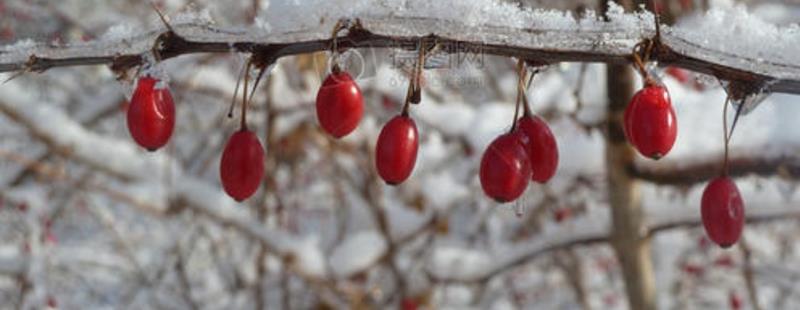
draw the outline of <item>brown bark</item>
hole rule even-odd
[[[626,141],[623,129],[623,113],[634,91],[634,73],[628,66],[610,65],[607,70],[608,110],[606,149],[606,162],[609,200],[612,214],[612,227],[610,239],[621,265],[629,304],[631,309],[641,310],[656,309],[655,284],[651,255],[650,243],[646,229],[638,188],[638,182],[629,172],[634,160],[634,151]],[[630,3],[622,3],[627,8],[631,8]]]

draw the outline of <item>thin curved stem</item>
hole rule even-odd
[[[246,66],[244,79],[243,92],[241,112],[240,129],[241,131],[247,130],[246,119],[247,108],[248,96],[248,88],[249,74],[251,69],[252,63],[252,57],[248,62]]]
[[[523,102],[525,95],[524,91],[525,85],[526,70],[525,63],[524,59],[519,59],[517,66],[518,78],[517,93],[515,111],[513,120],[510,132],[513,132],[516,128],[520,110],[521,103]]]
[[[722,175],[727,177],[729,166],[729,138],[727,120],[727,114],[728,106],[730,102],[730,96],[727,96],[724,103],[723,112],[723,127],[724,155],[724,159]]]
[[[228,112],[227,117],[232,119],[233,115],[233,111],[235,107],[236,100],[240,86],[241,82],[244,77],[245,72],[246,68],[246,64],[243,64],[238,78],[236,84],[230,106]]]

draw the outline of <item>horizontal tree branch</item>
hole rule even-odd
[[[485,256],[485,265],[473,264],[468,259],[462,261],[462,256],[430,264],[427,271],[437,281],[453,283],[481,283],[529,262],[533,259],[556,250],[582,245],[590,245],[609,241],[609,219],[589,216],[585,216],[560,224],[557,228],[535,237],[530,240],[514,244],[512,249],[487,251],[478,249],[471,249],[465,251],[476,251],[480,253],[492,253]],[[647,230],[650,236],[662,231],[685,227],[696,227],[702,225],[699,206],[692,212],[687,212],[686,209],[678,211],[674,206],[660,206],[656,208],[646,208],[646,214]],[[756,207],[747,209],[747,223],[754,224],[771,221],[796,219],[800,218],[800,210],[791,204],[774,201],[761,203]]]
[[[723,162],[721,155],[691,160],[667,159],[656,162],[639,162],[630,168],[630,173],[637,178],[652,183],[662,185],[684,185],[688,186],[704,182],[721,175]],[[760,154],[753,154],[733,155],[729,163],[728,176],[737,177],[750,175],[765,176],[777,176],[793,179],[800,178],[800,157],[795,156],[790,152],[782,152],[787,155],[772,156]]]
[[[479,55],[493,55],[522,58],[537,64],[564,62],[600,62],[620,64],[630,63],[633,47],[644,39],[653,37],[655,31],[652,21],[642,20],[639,26],[621,26],[612,22],[595,22],[594,27],[563,28],[541,25],[534,25],[526,28],[492,25],[472,25],[453,20],[440,20],[424,17],[379,16],[375,17],[361,17],[350,23],[349,31],[338,39],[339,49],[360,48],[392,48],[415,49],[420,40],[439,43],[445,53],[463,53]],[[194,23],[173,25],[174,33],[162,29],[138,34],[116,41],[105,40],[60,47],[42,45],[5,47],[0,49],[0,73],[24,70],[39,72],[56,67],[90,65],[110,65],[118,71],[142,65],[154,45],[161,59],[196,53],[221,53],[240,52],[257,54],[263,66],[281,57],[328,50],[331,46],[330,33],[335,21],[324,21],[315,27],[274,32],[258,28],[244,29],[228,29]],[[662,27],[663,32],[651,56],[653,60],[711,75],[732,82],[745,92],[769,91],[791,93],[800,93],[800,66],[796,64],[753,58],[728,52],[680,37],[668,27]]]

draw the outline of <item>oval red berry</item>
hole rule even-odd
[[[677,137],[677,119],[667,89],[660,85],[651,85],[644,88],[635,94],[625,112],[624,119],[624,126],[628,140],[643,156],[654,159],[659,159],[664,156],[672,149]]]
[[[531,165],[532,173],[531,179],[539,183],[544,183],[550,180],[555,174],[558,165],[559,155],[557,143],[555,138],[546,122],[537,116],[524,116],[519,120],[517,129],[522,135],[522,143],[525,149]]]
[[[488,147],[482,156],[480,168],[480,180],[482,188],[486,195],[498,202],[503,203],[515,200],[521,196],[530,181],[531,175],[531,171],[530,162],[521,141],[521,135],[516,132],[502,135],[495,139]]]
[[[383,128],[379,136],[376,146],[376,157],[375,161],[376,167],[380,176],[387,184],[394,185],[401,183],[409,177],[413,170],[416,161],[418,149],[418,132],[414,120],[407,116],[399,115],[390,120]]]
[[[718,177],[710,182],[705,189],[702,197],[701,206],[702,221],[707,235],[713,242],[724,248],[730,247],[738,241],[742,233],[745,217],[744,203],[736,185],[729,177]]]
[[[356,83],[348,73],[343,71],[338,71],[330,74],[325,80],[319,90],[316,100],[316,109],[317,117],[321,127],[328,133],[336,138],[341,138],[352,132],[358,125],[363,115],[363,99],[361,91]]]
[[[264,172],[264,150],[258,138],[252,131],[246,130],[240,130],[231,136],[223,152],[220,164],[220,175],[222,184],[225,191],[231,197],[240,202],[248,198],[254,194],[260,185]]]
[[[129,131],[134,140],[141,146],[150,151],[154,151],[165,145],[169,140],[173,132],[175,123],[175,109],[173,99],[168,89],[160,85],[158,80],[150,77],[143,77],[138,80],[137,85],[128,108],[127,115],[127,123]]]

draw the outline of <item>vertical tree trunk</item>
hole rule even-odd
[[[645,227],[637,181],[629,173],[629,169],[633,162],[635,152],[626,141],[623,129],[623,113],[634,91],[634,73],[629,66],[609,65],[607,72],[608,106],[608,114],[606,152],[606,163],[608,182],[609,199],[612,215],[611,243],[621,264],[630,309],[641,310],[656,309],[654,274],[652,264],[650,244]],[[633,1],[618,1],[629,10]],[[603,11],[606,7],[605,1],[601,0]]]

